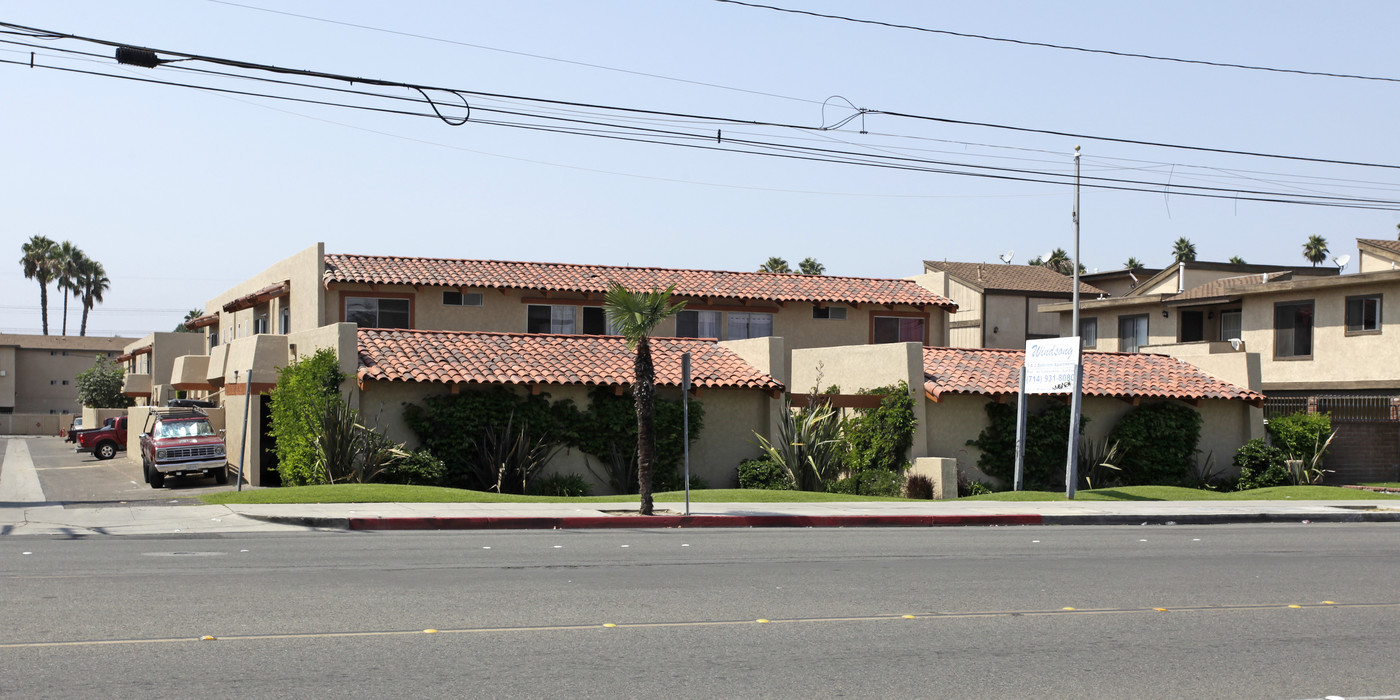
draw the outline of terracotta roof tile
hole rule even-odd
[[[568,384],[623,386],[632,384],[634,355],[622,337],[569,335],[369,329],[358,330],[359,369],[357,375],[361,380],[406,381],[445,383]],[[693,386],[701,388],[748,388],[772,392],[781,391],[784,385],[748,364],[732,351],[709,339],[651,338],[657,385],[680,386],[681,354],[691,352]]]
[[[1143,353],[1113,353],[1085,351],[1083,355],[1084,373],[1083,395],[1127,398],[1220,399],[1263,401],[1264,395],[1219,380],[1178,359],[1162,355]],[[925,347],[924,354],[925,389],[934,399],[946,394],[1012,395],[1017,393],[1019,370],[1024,361],[1024,351],[1013,349],[974,349]]]
[[[1058,293],[1071,294],[1073,289],[1072,278],[1045,267],[1037,265],[992,264],[938,261],[925,261],[926,267],[947,272],[985,290]],[[1107,292],[1082,281],[1080,287],[1081,294],[1106,295]]]
[[[542,263],[327,254],[325,283],[395,284],[465,288],[502,288],[589,293],[604,293],[612,279],[632,290],[649,290],[675,284],[677,296],[857,304],[899,304],[957,309],[955,303],[908,280],[810,275]]]

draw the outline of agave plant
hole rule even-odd
[[[785,404],[784,419],[779,424],[779,438],[776,445],[763,436],[755,433],[763,451],[772,461],[783,466],[789,473],[797,489],[807,491],[821,490],[826,482],[838,476],[842,463],[840,434],[841,426],[837,412],[828,405],[817,403],[809,408],[793,412],[790,403]]]
[[[315,468],[325,474],[328,483],[367,483],[374,480],[385,470],[408,455],[402,444],[395,443],[360,421],[360,412],[353,408],[343,399],[326,401],[321,416],[321,430],[314,442],[316,453]]]
[[[1079,462],[1079,475],[1088,489],[1105,487],[1117,479],[1110,472],[1121,473],[1121,468],[1115,463],[1120,462],[1126,450],[1121,449],[1119,441],[1110,442],[1106,439],[1096,440],[1081,435],[1078,452]]]
[[[1321,483],[1327,474],[1333,471],[1321,467],[1323,456],[1338,432],[1334,429],[1324,441],[1317,435],[1311,458],[1307,460],[1291,454],[1285,462],[1295,485],[1316,485]]]
[[[488,425],[476,443],[476,457],[471,467],[478,479],[484,484],[494,484],[490,488],[500,493],[528,494],[529,485],[549,464],[563,447],[547,435],[531,438],[528,421],[522,420],[517,426],[513,411],[504,426],[498,429]]]

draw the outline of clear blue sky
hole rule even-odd
[[[1072,242],[1071,187],[797,161],[537,132],[241,97],[0,64],[4,249],[13,261],[0,268],[0,332],[38,332],[38,290],[17,265],[21,243],[36,233],[72,242],[105,264],[114,286],[89,323],[92,334],[137,334],[174,327],[186,310],[319,239],[335,252],[751,270],[771,255],[818,258],[831,274],[900,278],[921,272],[923,259],[991,262],[1011,248],[1019,262]],[[0,20],[138,45],[327,72],[514,95],[815,126],[823,123],[821,101],[837,94],[864,108],[1139,140],[1400,165],[1395,127],[1400,83],[1288,75],[1060,51],[783,14],[704,0],[560,2],[420,2],[308,1],[277,3],[279,10],[420,37],[306,19],[205,0],[8,3]],[[961,32],[1165,56],[1400,78],[1400,55],[1393,50],[1400,3],[868,2],[772,0],[772,4]],[[725,127],[727,135],[986,165],[1070,171],[1073,145],[1084,146],[1084,175],[1167,178],[1176,183],[1400,199],[1400,171],[1267,160],[975,128],[870,115],[837,131],[800,133],[772,128]],[[1327,237],[1334,255],[1355,252],[1354,238],[1393,238],[1400,213],[1192,199],[1175,194],[1083,191],[1082,262],[1091,269],[1116,269],[1129,255],[1161,267],[1179,235],[1195,241],[1201,259],[1302,265],[1301,244],[1312,233]],[[152,70],[57,56],[41,47],[38,63],[161,79],[182,78],[169,66]],[[29,61],[28,49],[0,44],[0,59]],[[61,297],[51,294],[51,331],[58,333]],[[112,52],[69,42],[39,41],[42,46]],[[265,83],[221,81],[221,85],[262,91]]]

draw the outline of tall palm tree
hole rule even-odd
[[[1135,257],[1131,257],[1122,265],[1126,270],[1134,271],[1145,268],[1144,267],[1143,263]]]
[[[22,244],[22,257],[20,261],[26,279],[36,279],[41,287],[41,314],[43,334],[48,336],[47,295],[47,285],[53,278],[53,252],[57,246],[53,240],[41,235],[34,235],[27,243]]]
[[[1303,256],[1315,266],[1326,260],[1328,252],[1327,243],[1324,237],[1317,235],[1311,235],[1303,246]]]
[[[802,274],[815,275],[822,275],[825,271],[825,267],[813,257],[807,257],[799,263],[799,270]]]
[[[759,267],[758,272],[779,273],[789,273],[792,271],[787,261],[781,257],[773,256],[768,259],[764,264]]]
[[[686,302],[671,303],[670,298],[675,288],[674,283],[664,290],[654,289],[650,292],[632,292],[616,282],[611,282],[603,300],[606,316],[635,353],[634,364],[634,380],[632,390],[637,418],[637,441],[638,479],[641,515],[653,515],[652,482],[652,470],[655,451],[654,416],[655,392],[655,375],[649,340],[651,334],[658,324],[683,309]]]
[[[68,304],[70,291],[75,293],[79,291],[76,282],[79,270],[85,257],[81,250],[68,241],[64,241],[58,245],[55,250],[52,263],[55,281],[64,294],[63,311],[62,334],[66,336],[66,326],[68,314]]]
[[[102,303],[104,292],[110,289],[111,281],[105,273],[105,268],[100,262],[84,257],[77,280],[83,311],[80,329],[80,336],[85,336],[86,329],[89,313],[96,303]]]
[[[177,325],[174,331],[178,333],[183,332],[193,332],[186,325],[187,323],[204,315],[202,308],[195,308],[188,311],[181,323]]]
[[[1196,246],[1188,239],[1184,237],[1179,237],[1173,246],[1173,254],[1174,262],[1178,263],[1195,261],[1197,254]]]
[[[1040,264],[1057,272],[1068,275],[1073,273],[1073,268],[1074,262],[1069,258],[1068,254],[1064,249],[1056,248]]]

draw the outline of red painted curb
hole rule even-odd
[[[1042,516],[1037,514],[1013,515],[888,515],[824,516],[745,515],[653,516],[481,517],[469,516],[425,517],[348,518],[349,530],[502,530],[525,529],[688,528],[706,528],[803,527],[808,528],[979,526],[1004,525],[1042,525]]]

